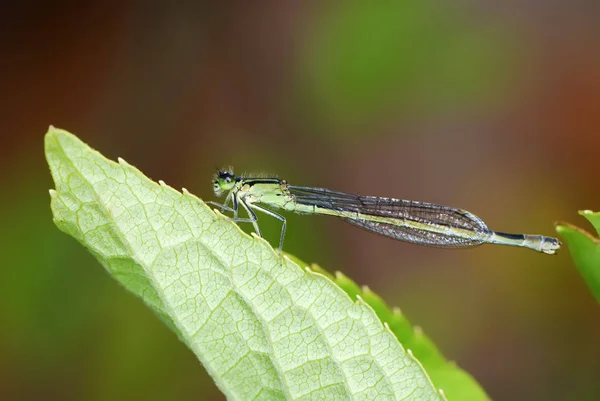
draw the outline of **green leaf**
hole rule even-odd
[[[406,350],[410,350],[423,366],[429,375],[436,388],[442,388],[448,400],[480,401],[489,400],[488,396],[475,380],[468,373],[461,369],[454,363],[445,359],[430,339],[425,336],[420,327],[413,327],[407,319],[398,308],[390,308],[380,297],[365,286],[361,288],[353,281],[342,273],[337,271],[334,277],[316,265],[312,265],[311,268],[329,277],[353,298],[360,297],[374,309],[381,321],[386,323]]]
[[[566,242],[574,262],[590,289],[597,301],[600,302],[600,239],[596,238],[584,230],[568,223],[561,223],[557,225],[556,230]],[[598,235],[600,235],[600,213],[585,210],[578,213],[588,219],[595,229]]]
[[[235,223],[214,212],[199,199],[184,190],[180,193],[161,182],[157,184],[120,158],[118,164],[108,160],[67,132],[51,127],[45,139],[46,155],[56,186],[51,192],[51,205],[56,225],[83,244],[118,281],[145,302],[179,337],[196,355],[227,397],[232,400],[297,399],[357,400],[388,399],[433,400],[445,399],[442,393],[437,391],[421,364],[402,346],[389,328],[379,320],[375,311],[360,297],[352,298],[325,275],[301,268],[289,258],[276,253],[265,240],[244,234]]]

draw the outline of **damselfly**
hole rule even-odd
[[[283,222],[278,249],[282,249],[286,228],[286,219],[268,208],[276,208],[303,214],[315,214],[336,216],[352,224],[372,232],[400,240],[423,245],[439,247],[464,248],[471,247],[486,243],[524,247],[548,254],[555,254],[562,244],[555,238],[538,235],[504,233],[490,230],[481,219],[468,211],[430,203],[381,197],[355,195],[321,188],[294,186],[278,178],[264,178],[235,176],[232,171],[218,171],[213,182],[215,195],[220,196],[227,192],[224,204],[208,202],[233,213],[233,220],[237,222],[248,222],[253,224],[256,234],[262,237],[255,211],[262,212]],[[239,205],[248,213],[249,218],[239,218]]]

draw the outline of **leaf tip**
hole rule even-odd
[[[188,190],[184,187],[182,187],[182,192],[183,194],[188,196],[191,195]]]
[[[56,133],[57,130],[52,126],[49,126],[48,130],[44,136],[44,140],[46,152],[50,151],[49,150],[54,144]]]
[[[49,192],[51,198],[53,198],[57,196],[57,191],[54,189],[50,189]]]
[[[398,316],[402,316],[402,312],[400,308],[396,306],[395,305],[392,309],[393,314]]]
[[[413,331],[416,336],[422,336],[423,334],[423,330],[420,326],[416,325],[413,327]]]
[[[76,136],[65,130],[56,127],[52,125],[49,125],[48,129],[45,135],[47,139],[52,138],[57,136],[70,137],[75,138],[79,140]]]
[[[58,132],[56,131],[61,131],[54,126],[53,125],[49,125],[48,128],[46,135],[52,134]]]

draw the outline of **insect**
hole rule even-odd
[[[480,218],[465,210],[430,203],[373,196],[363,196],[319,188],[288,185],[287,181],[276,178],[242,177],[234,175],[232,171],[218,171],[213,182],[214,194],[219,197],[227,193],[224,203],[208,202],[226,211],[233,212],[233,222],[251,222],[257,235],[262,236],[255,211],[267,214],[281,221],[282,227],[278,249],[282,250],[286,229],[286,218],[268,208],[281,209],[297,213],[335,216],[364,229],[381,235],[416,244],[439,247],[462,248],[474,247],[485,243],[524,247],[548,254],[555,254],[562,244],[555,238],[540,235],[520,234],[510,234],[490,230]],[[238,213],[240,206],[247,212],[249,218],[240,218]]]

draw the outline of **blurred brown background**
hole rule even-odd
[[[50,124],[69,130],[110,158],[121,156],[153,178],[212,200],[210,180],[216,166],[234,165],[238,172],[275,173],[298,185],[323,186],[349,192],[435,202],[464,208],[479,215],[495,230],[553,235],[555,220],[566,220],[586,226],[577,209],[600,209],[599,165],[600,133],[600,3],[596,1],[430,1],[348,2],[327,5],[323,2],[124,2],[83,4],[27,1],[3,4],[0,19],[0,90],[3,183],[1,216],[3,265],[0,276],[0,400],[219,400],[223,398],[195,358],[139,301],[124,291],[79,244],[56,229],[51,220],[47,190],[53,186],[43,155],[43,135]],[[600,312],[564,250],[556,258],[521,249],[489,246],[460,251],[431,249],[388,240],[326,217],[289,216],[285,250],[331,271],[340,270],[402,309],[412,322],[421,326],[448,357],[473,374],[495,400],[600,400]],[[277,242],[278,222],[262,218],[268,240]]]

